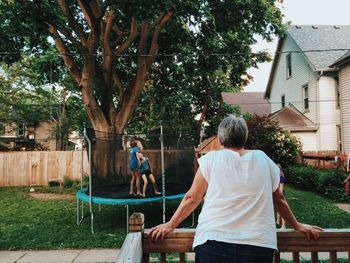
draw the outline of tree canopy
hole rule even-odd
[[[9,0],[0,2],[0,41],[1,61],[9,64],[22,59],[24,55],[33,56],[47,54],[51,54],[51,59],[58,65],[63,62],[70,77],[72,88],[79,92],[92,126],[96,130],[113,133],[121,133],[129,121],[135,129],[142,123],[151,129],[160,118],[170,127],[182,126],[189,130],[199,129],[204,120],[210,121],[219,115],[222,108],[219,103],[221,91],[239,90],[246,80],[246,69],[268,59],[268,53],[252,53],[251,46],[258,34],[269,41],[274,34],[278,35],[283,32],[280,10],[274,6],[274,0],[235,0],[229,1],[205,0],[104,0],[78,1],[56,0],[27,0],[16,1]],[[197,123],[193,117],[202,112],[201,119]],[[53,41],[60,57],[52,52]]]

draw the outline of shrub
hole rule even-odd
[[[319,186],[319,175],[318,171],[314,168],[310,166],[288,166],[285,170],[285,175],[288,183],[289,183],[301,189],[306,190],[317,189]]]
[[[251,119],[247,120],[247,123],[249,131],[248,139],[246,144],[246,148],[255,149],[259,149],[263,151],[271,158],[276,162],[280,164],[284,167],[291,165],[296,164],[300,158],[301,154],[301,145],[297,138],[290,133],[286,131],[282,131],[279,127],[277,121],[273,121],[267,116],[260,116],[254,115]]]
[[[73,185],[73,181],[70,177],[66,176],[64,176],[63,181],[63,187],[66,188],[71,188]]]
[[[322,171],[320,178],[319,176],[320,183],[319,188],[318,186],[317,192],[326,197],[334,200],[345,201],[344,190],[344,180],[346,176],[344,172],[340,169],[336,169],[334,170],[326,171]]]
[[[287,182],[301,189],[315,192],[327,198],[331,199],[335,201],[345,201],[344,190],[344,186],[343,182],[346,176],[344,172],[340,169],[330,170],[319,170],[313,167],[309,166],[290,166],[286,168],[285,173],[287,180]]]
[[[48,184],[49,187],[60,187],[60,181],[58,180],[52,180],[54,181],[49,181]]]

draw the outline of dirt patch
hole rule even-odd
[[[74,200],[75,198],[75,196],[73,195],[65,194],[61,194],[43,193],[29,193],[28,195],[36,199],[45,200]]]

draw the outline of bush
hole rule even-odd
[[[63,187],[66,188],[72,188],[73,184],[73,180],[69,177],[68,176],[64,176],[63,181]]]
[[[285,171],[287,182],[301,189],[315,192],[325,197],[335,201],[345,201],[344,190],[344,184],[343,182],[346,176],[346,175],[341,169],[329,170],[319,170],[313,167],[309,166],[288,166]]]
[[[300,189],[306,190],[317,189],[319,186],[319,171],[318,171],[314,168],[310,166],[288,166],[285,171],[285,175],[288,183],[289,183],[295,186]]]
[[[301,145],[297,138],[290,133],[286,131],[282,131],[279,127],[277,122],[272,120],[267,116],[259,116],[255,115],[248,119],[247,123],[249,131],[248,138],[246,145],[246,149],[258,149],[263,151],[272,159],[276,162],[280,164],[284,167],[291,165],[297,164],[300,158],[301,154]]]

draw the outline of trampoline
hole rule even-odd
[[[166,201],[169,201],[182,199],[192,183],[193,175],[194,147],[188,146],[192,144],[185,143],[186,147],[180,150],[179,146],[182,139],[181,135],[174,140],[172,144],[168,141],[164,147],[164,137],[162,127],[160,128],[160,134],[152,136],[157,136],[160,143],[159,148],[155,149],[154,144],[148,149],[142,151],[153,155],[153,162],[158,162],[154,166],[155,174],[161,175],[161,183],[159,179],[157,185],[162,194],[156,196],[149,186],[147,189],[146,197],[135,196],[129,195],[130,183],[125,181],[129,180],[128,162],[127,153],[129,149],[126,149],[124,153],[116,148],[117,156],[124,159],[119,160],[118,164],[125,163],[125,167],[120,167],[120,171],[125,171],[124,178],[125,183],[109,184],[111,183],[103,184],[93,180],[93,170],[92,143],[99,143],[99,140],[88,134],[84,128],[84,136],[88,146],[88,153],[89,167],[88,171],[89,179],[89,184],[87,188],[82,188],[76,193],[77,203],[77,226],[81,223],[84,217],[83,203],[89,203],[90,210],[91,232],[94,233],[94,226],[93,205],[119,205],[126,206],[126,224],[128,229],[129,205],[136,205],[154,203],[159,202],[163,202],[163,222],[165,222]],[[181,156],[175,158],[171,156],[164,157],[164,151],[166,155],[179,151],[175,156]],[[147,137],[138,135],[142,137],[145,145],[147,144]],[[166,175],[168,175],[171,182],[165,182]],[[124,134],[122,141],[128,140]],[[136,135],[130,136],[129,134],[129,138],[135,139]],[[120,179],[124,177],[120,175],[115,176]],[[114,141],[107,141],[108,144]],[[81,218],[79,214],[81,209]],[[154,138],[150,141],[155,141]]]

